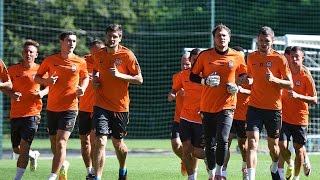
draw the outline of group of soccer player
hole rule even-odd
[[[273,180],[291,179],[298,180],[302,166],[307,177],[311,174],[311,167],[305,146],[307,140],[308,114],[308,104],[317,104],[317,94],[314,81],[310,72],[303,64],[305,55],[303,49],[297,46],[287,47],[284,56],[273,49],[274,32],[270,27],[264,26],[259,30],[257,39],[258,49],[248,54],[245,61],[244,50],[240,47],[228,48],[231,36],[231,30],[223,24],[219,24],[213,29],[214,48],[203,50],[195,49],[184,54],[181,61],[181,72],[174,74],[172,88],[168,95],[168,101],[176,100],[176,108],[171,139],[173,151],[181,160],[181,173],[188,176],[188,180],[193,180],[197,178],[198,159],[205,159],[209,180],[222,180],[227,179],[227,166],[230,156],[229,148],[234,134],[238,137],[238,145],[242,159],[242,177],[246,180],[254,180],[256,176],[257,157],[258,145],[263,126],[267,133],[267,141],[269,152],[272,162],[270,166],[270,172]],[[292,140],[295,157],[293,161],[289,148],[289,141]],[[288,164],[286,174],[283,172],[284,162]]]
[[[122,26],[118,24],[110,24],[105,31],[105,42],[98,40],[92,41],[89,48],[91,53],[83,58],[73,54],[77,44],[77,37],[75,32],[69,31],[62,32],[59,36],[60,51],[46,57],[40,65],[35,63],[38,53],[39,42],[29,39],[24,42],[21,62],[11,66],[7,69],[4,63],[0,60],[0,89],[11,98],[10,122],[11,126],[11,138],[13,151],[18,154],[17,167],[15,180],[21,180],[30,159],[30,168],[33,172],[37,167],[37,160],[40,155],[39,151],[32,151],[30,148],[41,119],[40,113],[42,109],[42,98],[48,94],[46,111],[48,132],[51,144],[51,150],[53,154],[52,167],[48,180],[56,180],[59,174],[59,180],[68,180],[67,171],[70,164],[66,159],[67,142],[78,118],[79,122],[79,131],[81,143],[81,152],[87,171],[86,179],[101,180],[105,161],[105,149],[108,137],[111,138],[119,163],[119,180],[127,180],[126,158],[128,150],[123,140],[127,133],[126,127],[129,122],[129,97],[128,88],[129,84],[142,84],[143,80],[139,64],[133,52],[119,44],[122,39]]]

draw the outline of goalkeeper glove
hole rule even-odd
[[[208,78],[203,78],[201,82],[201,84],[203,84],[207,85],[211,87],[215,87],[219,86],[220,82],[220,76],[215,73],[217,72],[214,72],[207,77]]]
[[[239,89],[237,85],[233,83],[227,83],[227,92],[231,94],[232,95],[236,95],[238,93]]]

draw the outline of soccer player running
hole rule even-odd
[[[282,126],[280,134],[280,143],[279,141],[280,152],[285,161],[289,164],[293,164],[290,161],[291,154],[288,148],[288,143],[292,136],[293,142],[293,146],[296,154],[294,162],[294,166],[289,166],[293,172],[293,173],[286,175],[286,179],[295,180],[299,179],[300,170],[303,164],[309,164],[310,168],[309,158],[305,159],[306,149],[304,146],[307,140],[307,132],[308,122],[309,118],[308,103],[313,104],[317,104],[317,94],[314,81],[310,72],[303,64],[304,56],[304,51],[301,47],[293,46],[290,51],[290,55],[289,66],[292,74],[293,82],[294,86],[292,90],[284,90],[282,96],[282,104],[283,106],[282,111],[283,115],[282,122]],[[311,167],[304,175],[309,176],[311,171]]]
[[[278,164],[278,169],[279,175],[281,180],[285,180],[284,167],[285,162],[281,154],[280,152],[280,154]],[[290,157],[290,164],[288,164],[287,168],[286,175],[290,177],[291,175],[293,178],[293,172],[294,162]],[[290,54],[291,46],[287,46],[285,49],[284,54],[283,54],[286,58],[289,63],[290,61]],[[288,149],[289,149],[291,154],[294,153],[293,145],[288,142]]]
[[[30,158],[30,170],[34,172],[37,168],[37,161],[40,154],[39,151],[32,151],[30,148],[34,137],[37,131],[40,120],[40,113],[42,109],[42,97],[48,94],[48,87],[40,91],[40,85],[34,82],[34,77],[39,67],[39,65],[35,63],[35,59],[39,56],[37,50],[39,43],[30,39],[24,42],[22,54],[22,60],[20,63],[10,66],[8,70],[13,86],[11,90],[3,90],[11,99],[10,117],[11,131],[11,139],[13,151],[20,156],[17,161],[17,168],[15,180],[21,180]]]
[[[126,127],[129,122],[129,94],[128,90],[129,84],[142,84],[143,80],[139,64],[133,52],[127,48],[119,44],[122,39],[122,26],[118,24],[111,24],[106,28],[105,41],[106,47],[100,50],[92,56],[94,61],[93,78],[93,83],[96,88],[94,108],[94,123],[96,131],[96,135],[94,155],[94,166],[96,173],[96,180],[100,180],[102,177],[105,160],[105,150],[108,136],[112,136],[112,141],[119,163],[119,180],[127,179],[126,159],[128,151],[123,139],[127,133]]]
[[[104,47],[104,43],[99,40],[94,40],[90,45],[89,49],[91,54],[85,56],[85,58],[90,79],[89,84],[83,96],[79,97],[79,111],[78,118],[79,132],[81,144],[81,152],[83,160],[87,170],[87,174],[86,179],[95,179],[95,172],[92,164],[93,160],[94,141],[95,137],[95,133],[93,125],[93,112],[94,94],[94,90],[92,84],[93,63],[92,54],[96,53],[100,49]]]
[[[49,86],[49,90],[47,102],[47,123],[53,156],[51,173],[48,179],[51,180],[56,180],[59,170],[60,172],[59,179],[67,179],[67,170],[69,165],[68,161],[65,161],[66,157],[66,152],[67,142],[74,127],[78,111],[78,97],[83,95],[89,83],[89,77],[85,60],[74,54],[74,50],[77,43],[77,37],[75,33],[71,31],[66,31],[59,34],[60,52],[46,57],[41,64],[35,77],[35,82]],[[43,77],[46,73],[50,74],[48,78]]]
[[[176,94],[180,89],[184,89],[184,96],[182,108],[180,116],[180,121],[179,128],[180,136],[182,143],[182,159],[186,166],[188,176],[188,180],[193,180],[197,179],[198,158],[204,159],[204,152],[203,133],[202,122],[200,114],[200,102],[202,87],[200,84],[194,83],[189,80],[191,66],[194,62],[200,52],[200,49],[193,49],[190,53],[190,57],[186,64],[185,70],[178,74],[171,90],[168,96],[168,100],[170,101],[174,100]]]
[[[182,175],[187,175],[185,164],[182,160],[182,142],[181,142],[179,130],[180,116],[183,103],[184,90],[182,87],[180,90],[171,96],[168,96],[168,101],[170,102],[174,100],[175,100],[175,109],[174,120],[172,124],[171,135],[171,144],[173,152],[181,159],[181,170],[180,170]],[[174,84],[177,79],[178,75],[184,70],[188,68],[190,66],[190,62],[189,58],[190,54],[191,53],[187,52],[181,57],[181,71],[178,71],[180,72],[174,74],[172,78],[173,84]],[[168,93],[171,94],[171,91]]]
[[[250,92],[250,86],[246,85],[238,85],[239,91],[237,94],[237,102],[231,129],[230,132],[228,142],[229,140],[228,148],[228,152],[224,163],[222,172],[222,176],[226,178],[227,176],[227,166],[230,159],[230,148],[233,138],[234,134],[236,134],[237,135],[238,145],[241,155],[242,159],[242,178],[243,180],[247,180],[248,178],[246,159],[247,142],[246,129],[245,131],[246,125],[246,116],[249,98]],[[233,47],[237,52],[238,51],[245,57],[244,49],[239,46]]]
[[[260,28],[258,35],[258,50],[251,53],[247,56],[248,74],[249,78],[245,79],[251,81],[253,80],[247,114],[247,126],[246,131],[248,144],[247,157],[246,155],[249,180],[255,180],[255,171],[257,163],[257,149],[259,141],[259,135],[264,125],[266,129],[268,137],[267,138],[272,163],[270,167],[272,179],[280,179],[278,171],[279,148],[278,144],[281,125],[281,88],[291,89],[293,84],[291,74],[285,57],[272,49],[272,45],[274,40],[274,31],[269,27],[265,27]]]
[[[214,48],[202,51],[199,55],[190,73],[190,80],[204,85],[203,87],[200,104],[200,109],[202,117],[202,122],[204,130],[205,148],[209,180],[218,179],[225,179],[221,176],[223,164],[228,150],[228,139],[235,109],[236,107],[236,95],[238,88],[236,84],[236,73],[242,76],[246,74],[246,67],[244,57],[238,52],[228,47],[231,35],[231,30],[226,26],[220,23],[212,32],[214,40]],[[199,75],[202,74],[203,78]]]

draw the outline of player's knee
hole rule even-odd
[[[122,142],[114,145],[115,150],[122,153],[123,154],[127,154],[128,152],[127,146],[123,143],[125,142]]]
[[[13,147],[13,152],[16,154],[20,154],[20,150],[19,147],[15,147],[14,149]]]
[[[277,151],[279,147],[275,145],[268,145],[268,146],[270,153],[273,153]]]
[[[254,139],[248,139],[248,150],[257,150],[258,144],[256,140]]]
[[[192,156],[197,158],[200,159],[204,159],[205,158],[205,154],[204,149],[198,148],[194,148],[193,153],[192,151]]]
[[[172,139],[171,142],[172,149],[178,149],[182,147],[182,144],[179,138],[179,141],[178,138],[174,138],[176,139]]]
[[[182,149],[182,145],[176,144],[172,144],[172,150],[175,152],[177,152],[181,150]]]
[[[295,152],[297,157],[300,156],[301,158],[304,154],[304,150],[303,146],[299,145],[294,145]]]
[[[286,150],[287,148],[286,144],[284,142],[280,142],[279,145],[280,151],[282,151],[282,152]]]
[[[184,156],[190,156],[191,152],[192,154],[192,149],[189,147],[185,146],[184,145],[182,149],[183,155]]]
[[[61,140],[56,141],[56,148],[61,149],[66,149],[67,143],[67,141],[63,139],[59,139]]]
[[[81,147],[89,147],[90,145],[90,140],[88,139],[81,139]]]
[[[103,136],[98,136],[97,138],[96,136],[95,146],[100,147],[102,147],[106,145],[107,141],[107,139]]]
[[[240,151],[246,151],[247,150],[247,146],[244,142],[244,144],[239,144],[239,147]]]

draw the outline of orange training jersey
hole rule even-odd
[[[96,53],[92,56],[94,60],[94,69],[99,72],[99,76],[100,86],[97,88],[95,96],[95,101],[94,105],[110,111],[119,112],[129,112],[129,94],[128,90],[129,86],[129,82],[115,77],[110,73],[110,68],[116,66],[117,70],[121,73],[127,74],[133,76],[137,75],[141,72],[140,67],[136,58],[132,51],[120,45],[116,53],[112,54],[107,53],[106,48],[101,49]]]
[[[180,116],[183,103],[184,96],[181,95],[181,90],[180,90],[176,93],[175,106],[175,110],[174,121],[179,123],[180,121]],[[177,82],[177,75],[181,72],[174,74],[172,78],[173,82],[173,85],[176,80]]]
[[[78,110],[78,99],[76,93],[77,87],[80,81],[80,78],[84,78],[88,77],[88,73],[86,64],[85,60],[75,55],[68,59],[63,59],[59,53],[51,55],[45,58],[39,68],[37,74],[43,76],[47,71],[50,76],[54,74],[59,77],[58,78],[55,84],[49,85],[49,90],[47,102],[47,107],[46,109],[51,111],[58,112],[72,110]]]
[[[211,87],[207,85],[203,86],[202,95],[200,103],[200,107],[201,111],[213,113],[218,112],[224,109],[236,109],[236,96],[233,96],[227,92],[227,82],[235,83],[235,79],[236,73],[241,74],[246,73],[246,67],[244,57],[238,52],[230,48],[229,48],[227,53],[223,55],[217,53],[215,49],[214,49],[203,50],[199,55],[192,69],[192,72],[199,75],[202,71],[202,77],[207,77],[214,72],[220,76],[220,85],[217,87]]]
[[[191,82],[189,78],[191,70],[185,70],[178,74],[176,79],[177,79],[173,84],[172,90],[173,88],[176,92],[179,91],[182,87],[184,90],[184,97],[183,104],[180,116],[181,119],[184,119],[191,122],[202,123],[202,120],[200,114],[200,102],[202,89],[202,85],[195,83]]]
[[[39,65],[38,64],[34,64],[34,66],[29,69],[30,68],[25,68],[21,63],[10,66],[8,69],[8,72],[12,81],[13,86],[12,90],[15,92],[19,92],[23,95],[19,98],[21,100],[19,101],[14,100],[16,99],[11,99],[11,103],[10,118],[16,118],[23,117],[36,116],[40,117],[40,113],[42,109],[42,101],[40,97],[34,95],[34,93],[40,91],[40,84],[35,83],[34,81],[34,77],[36,74],[39,67]]]
[[[88,112],[93,112],[94,96],[94,92],[95,92],[92,85],[92,81],[90,78],[89,84],[84,94],[84,95],[79,98],[79,111]],[[92,76],[93,68],[93,60],[91,54],[86,56],[85,55],[85,59],[87,64],[87,69],[90,76]]]
[[[309,113],[308,109],[308,105],[307,103],[300,100],[288,97],[287,92],[287,90],[284,90],[282,96],[282,118],[284,122],[286,122],[290,124],[299,125],[308,125],[308,117]],[[317,92],[316,93],[315,85],[314,81],[309,71],[305,69],[304,69],[298,74],[292,74],[293,78],[294,88],[293,86],[293,91],[299,94],[301,94],[307,96],[315,96]]]
[[[246,121],[246,116],[247,112],[248,104],[250,97],[250,95],[248,94],[241,93],[237,93],[237,101],[236,108],[234,114],[234,119],[239,120]],[[242,85],[242,88],[250,90],[250,86],[248,86]]]
[[[6,82],[6,81],[10,80],[10,79],[6,66],[2,60],[0,60],[0,79],[2,82]]]
[[[282,106],[281,105],[281,96],[280,92],[281,88],[280,86],[273,83],[267,81],[266,78],[267,66],[275,77],[282,79],[286,76],[288,77],[290,75],[290,71],[285,57],[277,52],[272,50],[267,56],[262,55],[257,51],[250,53],[247,58],[248,70],[248,75],[253,78],[253,84],[252,84],[250,97],[249,106],[251,106],[263,109],[274,110],[281,110]]]

